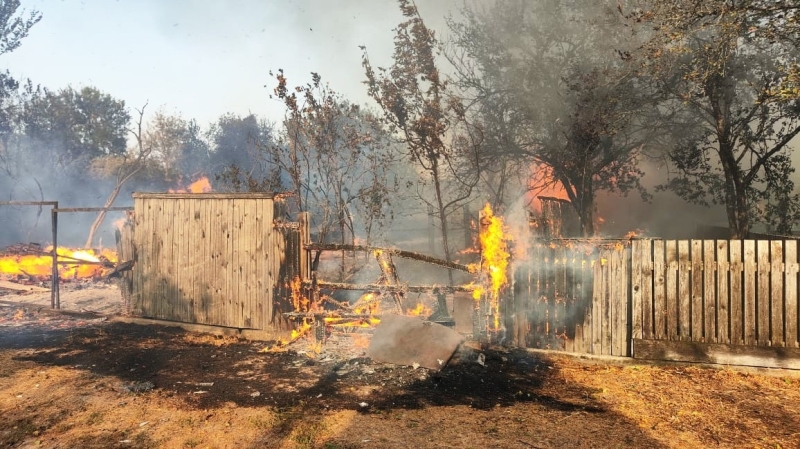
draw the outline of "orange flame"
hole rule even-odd
[[[186,188],[170,189],[167,191],[170,193],[205,193],[212,192],[212,187],[209,179],[204,176],[192,183]]]
[[[408,316],[427,316],[432,313],[431,309],[427,307],[421,302],[416,305],[416,307],[407,311]]]
[[[507,242],[513,239],[508,235],[502,218],[494,215],[490,204],[488,202],[482,211],[481,226],[479,237],[482,251],[482,267],[488,276],[490,287],[489,298],[490,306],[494,316],[494,328],[499,330],[499,304],[500,292],[508,283],[507,271],[510,257],[507,246]],[[473,298],[479,301],[485,292],[484,286],[479,286],[473,292]]]
[[[87,278],[102,275],[103,265],[88,265],[68,264],[75,261],[101,262],[103,258],[112,263],[117,263],[117,255],[113,250],[105,249],[98,251],[91,249],[75,249],[59,247],[57,251],[59,258],[58,270],[60,279]],[[50,276],[52,272],[52,256],[47,254],[33,255],[28,254],[19,256],[15,255],[0,256],[0,274],[15,275]],[[45,252],[52,252],[52,246],[45,248]]]

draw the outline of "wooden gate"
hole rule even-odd
[[[275,202],[271,194],[253,193],[209,193],[205,194],[135,193],[134,200],[133,246],[136,256],[131,285],[131,313],[138,316],[183,322],[265,330],[282,330],[286,325],[279,314],[288,306],[281,306],[274,293],[285,287],[286,278],[299,269],[293,261],[300,260],[299,226],[275,226]]]

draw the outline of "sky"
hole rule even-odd
[[[368,103],[359,46],[365,44],[375,65],[388,65],[391,61],[393,29],[403,18],[395,0],[22,0],[21,9],[38,10],[43,17],[16,51],[0,56],[0,68],[6,68],[17,78],[30,78],[34,83],[50,89],[93,86],[125,102],[132,112],[148,102],[148,112],[160,108],[206,125],[227,112],[245,115],[251,112],[274,122],[282,117],[282,106],[269,96],[276,83],[268,74],[283,68],[291,86],[310,82],[310,72],[316,71],[335,89],[354,102]],[[441,35],[446,32],[445,15],[457,9],[461,2],[454,0],[418,0],[417,5],[426,22]]]

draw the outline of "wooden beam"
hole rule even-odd
[[[414,286],[404,285],[365,284],[356,284],[340,283],[317,280],[317,287],[321,289],[343,290],[366,291],[401,292],[428,293],[440,293],[471,292],[477,287],[473,286],[463,285],[459,286],[433,285]]]
[[[761,367],[792,369],[800,369],[800,349],[795,348],[737,345],[687,341],[651,340],[633,339],[633,357],[637,359],[675,361]]]
[[[372,252],[378,250],[399,257],[416,260],[452,269],[468,272],[473,272],[469,267],[465,265],[447,261],[422,254],[413,252],[400,250],[393,248],[372,247],[368,246],[339,244],[321,244],[315,243],[304,246],[306,250],[319,251],[355,251]]]

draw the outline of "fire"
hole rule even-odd
[[[416,305],[416,307],[407,311],[408,316],[427,316],[432,313],[431,309],[427,307],[421,302]]]
[[[540,201],[532,201],[536,198],[543,197],[555,198],[565,200],[570,200],[567,192],[561,183],[556,180],[550,168],[546,166],[535,165],[531,167],[531,174],[528,183],[528,190],[527,197],[535,210],[540,213],[542,212]]]
[[[500,292],[508,283],[507,271],[510,257],[507,242],[512,239],[507,233],[503,219],[494,215],[489,203],[482,209],[480,236],[479,234],[482,252],[482,267],[487,274],[490,286],[489,299],[491,309],[494,316],[494,328],[499,330],[499,304]],[[473,298],[478,301],[485,294],[484,287],[480,286],[473,291]]]
[[[325,324],[330,326],[345,327],[353,327],[370,328],[380,324],[380,319],[376,317],[371,317],[354,319],[342,317],[331,316],[324,319]]]
[[[91,249],[75,249],[59,247],[57,251],[58,257],[58,270],[60,279],[87,278],[102,275],[103,267],[101,263],[104,259],[109,262],[117,263],[117,254],[113,251],[106,248],[98,251]],[[52,256],[48,254],[34,255],[29,254],[20,256],[14,255],[0,256],[0,274],[13,275],[50,276],[52,272]],[[97,262],[98,264],[83,265],[69,263],[76,261]],[[52,252],[52,246],[46,248],[44,252]]]
[[[205,193],[212,192],[212,187],[209,179],[204,176],[192,183],[186,188],[170,189],[167,191],[170,193]]]

